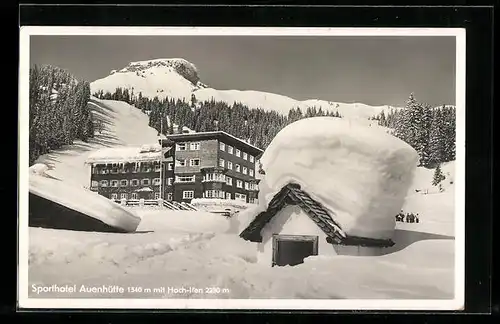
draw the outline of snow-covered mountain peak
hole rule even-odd
[[[130,62],[126,67],[119,70],[112,70],[109,75],[91,83],[91,90],[93,94],[99,91],[114,93],[117,88],[127,89],[137,95],[141,93],[142,97],[147,97],[151,99],[155,97],[162,99],[166,97],[174,99],[184,100],[188,102],[194,98],[197,102],[211,100],[225,102],[229,104],[240,103],[254,109],[258,108],[268,111],[275,111],[286,116],[291,109],[299,109],[304,113],[310,108],[320,109],[331,112],[339,112],[343,117],[361,119],[365,121],[383,111],[387,111],[391,108],[385,105],[381,106],[372,106],[360,103],[346,103],[329,101],[317,99],[299,100],[283,95],[261,91],[228,89],[224,90],[215,89],[201,82],[196,65],[182,58],[159,58],[157,59]]]
[[[118,71],[118,73],[135,72],[144,73],[149,71],[153,73],[156,72],[174,71],[189,81],[196,86],[199,80],[198,72],[196,66],[192,63],[184,59],[180,58],[162,58],[160,59],[155,59],[151,60],[130,62],[126,67]]]

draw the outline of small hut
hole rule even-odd
[[[395,245],[391,239],[379,239],[351,236],[345,234],[340,225],[335,222],[324,207],[296,184],[290,183],[283,187],[273,198],[265,211],[260,212],[240,234],[243,239],[259,243],[259,258],[265,262],[271,261],[272,266],[296,265],[302,263],[305,257],[319,254],[332,255],[344,254],[353,255],[373,255],[384,254],[383,249]]]

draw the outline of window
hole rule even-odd
[[[225,144],[221,142],[220,143],[220,149],[221,151],[225,151]]]
[[[176,166],[186,166],[186,160],[184,160],[176,159]]]
[[[136,186],[140,185],[139,184],[139,180],[138,179],[134,179],[130,181],[130,185],[135,187]]]
[[[98,187],[98,181],[93,180],[92,182],[91,180],[91,187],[94,188]]]
[[[276,234],[272,236],[272,266],[284,266],[288,265],[292,266],[300,264],[304,262],[304,259],[312,255],[318,255],[318,236],[286,235],[278,235]]]
[[[193,199],[194,197],[194,191],[190,190],[186,190],[188,191],[183,191],[183,199]]]
[[[229,200],[231,199],[231,193],[227,192],[226,193],[226,199]]]
[[[120,199],[127,199],[128,197],[127,193],[121,193],[120,195]]]
[[[111,183],[111,187],[118,187],[118,180],[111,180],[110,185]]]
[[[243,159],[246,160],[248,159],[248,154],[247,153],[243,153]]]
[[[237,188],[242,188],[243,186],[243,182],[240,180],[236,180],[236,184]]]
[[[136,193],[132,193],[131,195],[131,199],[138,199],[138,194]]]
[[[159,164],[155,164],[155,172],[160,172],[161,168],[161,165]]]
[[[120,185],[121,187],[125,187],[128,186],[128,180],[124,179],[122,180],[120,180]]]
[[[237,193],[235,193],[235,199],[238,200],[245,202],[246,202],[246,195]]]
[[[117,167],[113,167],[111,170],[112,175],[113,174],[117,174],[118,172],[118,168]]]
[[[225,160],[223,159],[219,159],[219,165],[220,167],[224,167],[225,165]]]
[[[224,182],[226,181],[225,176],[224,174],[216,173],[209,173],[204,176],[203,181],[213,181]]]
[[[171,201],[172,199],[172,193],[167,193],[167,200]]]
[[[195,177],[194,175],[192,176],[176,176],[176,178],[175,182],[179,183],[194,182],[195,182]]]
[[[232,178],[227,176],[226,177],[226,184],[232,186]]]
[[[194,142],[190,143],[190,150],[199,150],[200,148],[200,142]]]
[[[173,163],[168,163],[168,170],[173,170]]]
[[[150,179],[146,178],[144,179],[142,179],[142,185],[146,185],[146,186],[150,184]]]
[[[151,170],[151,166],[148,164],[142,164],[142,172],[150,172]]]
[[[233,169],[233,163],[229,161],[227,161],[227,168],[231,170]]]
[[[173,181],[173,177],[172,179],[171,177],[167,179],[167,184],[168,186],[172,186]]]
[[[128,172],[128,166],[127,168],[123,167],[119,169],[120,173],[123,173],[121,174],[126,173]]]
[[[194,159],[191,159],[190,162],[190,166],[200,166],[200,159],[198,158]]]
[[[244,182],[244,186],[246,190],[249,190],[249,183],[248,182]]]
[[[100,171],[101,174],[109,174],[109,170],[106,168],[102,168]]]
[[[236,172],[240,172],[240,165],[238,164],[236,164],[235,167]]]
[[[243,167],[243,174],[245,174],[245,176],[248,172],[248,171],[247,167]]]
[[[233,154],[233,147],[232,146],[228,146],[228,153]]]
[[[101,180],[100,182],[100,186],[103,187],[107,187],[108,185],[108,180]]]
[[[253,163],[254,161],[254,156],[250,155],[249,157],[249,161]]]
[[[241,155],[241,151],[239,149],[235,149],[235,155],[238,157],[242,156]]]
[[[111,195],[111,199],[116,200],[118,199],[118,194],[116,193],[112,193]]]
[[[153,199],[160,199],[160,193],[159,192],[155,192],[154,195],[155,198]]]
[[[249,169],[249,175],[253,177],[254,175],[254,170],[253,169]]]
[[[177,144],[176,145],[176,151],[186,151],[187,149],[187,144],[185,143],[179,143]]]
[[[159,178],[154,178],[153,181],[153,185],[160,185],[161,181],[161,179]]]
[[[204,196],[205,194],[205,198],[219,198],[224,199],[225,197],[225,192],[221,190],[206,190]]]
[[[131,172],[133,173],[137,173],[139,171],[139,167],[138,164],[134,164],[131,168]]]

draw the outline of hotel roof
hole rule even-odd
[[[241,147],[245,147],[247,152],[255,156],[261,155],[263,152],[263,150],[255,146],[250,144],[243,140],[223,131],[212,131],[208,132],[186,133],[178,134],[174,134],[166,135],[166,139],[175,142],[179,142],[187,140],[192,140],[215,139],[222,139],[226,144],[230,144],[237,145]],[[165,141],[164,139],[160,141]]]

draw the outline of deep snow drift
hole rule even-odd
[[[278,133],[266,150],[260,160],[266,173],[259,185],[259,207],[253,213],[265,210],[272,199],[288,182],[298,183],[311,197],[322,204],[347,235],[389,240],[392,236],[395,224],[394,216],[400,211],[413,178],[418,159],[416,151],[404,142],[376,128],[364,127],[341,119],[329,117],[315,117],[301,120],[287,126]]]
[[[350,256],[308,257],[303,264],[293,267],[268,267],[257,262],[256,243],[247,242],[230,232],[229,222],[221,216],[200,212],[134,209],[143,218],[137,232],[129,234],[92,233],[30,228],[29,283],[37,285],[67,284],[81,286],[119,285],[123,287],[139,286],[144,288],[167,287],[218,287],[222,291],[216,294],[174,293],[140,293],[110,294],[80,293],[72,294],[52,292],[37,295],[30,290],[29,297],[92,297],[115,298],[125,297],[178,298],[309,298],[316,299],[331,298],[377,299],[381,298],[402,299],[431,299],[454,298],[454,237],[423,232],[418,232],[420,236],[403,249],[381,257],[356,257]],[[426,204],[415,204],[422,207],[411,211],[422,214],[420,224],[398,224],[397,231],[409,231],[406,225],[415,225],[412,230],[419,231],[419,226],[432,227],[434,231],[440,231],[440,227],[426,221],[432,216],[435,220],[443,214],[453,214],[447,203],[437,214],[435,210],[426,211]],[[445,192],[434,195],[439,199],[445,200],[453,196]],[[423,203],[430,195],[419,195],[415,196]]]
[[[31,174],[29,178],[29,188],[30,194],[66,207],[76,212],[81,213],[120,231],[131,232],[136,231],[141,219],[131,211],[123,208],[114,202],[96,193],[80,187],[72,185],[60,180],[36,174]],[[43,215],[45,210],[32,210],[33,214],[37,213],[40,218],[38,220],[39,224],[43,223],[58,222],[69,225],[71,229],[76,229],[80,226],[76,224],[78,219],[84,219],[83,215],[72,220],[75,224],[68,224],[67,219],[55,219],[58,217],[63,217],[66,215]],[[36,200],[29,200],[32,203]]]

